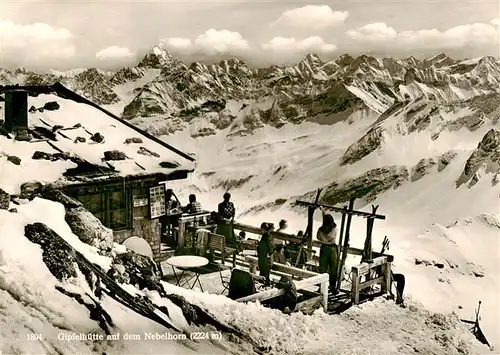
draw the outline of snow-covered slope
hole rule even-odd
[[[264,221],[288,220],[290,232],[304,230],[306,223],[305,211],[291,205],[295,199],[312,199],[316,189],[323,187],[322,201],[340,205],[357,196],[356,208],[367,208],[371,204],[380,205],[379,212],[388,218],[375,224],[373,245],[376,251],[386,235],[390,238],[395,270],[407,276],[407,295],[432,311],[455,312],[462,318],[472,318],[477,301],[483,300],[481,324],[489,341],[500,349],[500,264],[500,161],[499,127],[500,113],[500,62],[491,56],[458,62],[442,54],[425,60],[343,56],[326,63],[313,53],[295,66],[252,69],[234,58],[214,64],[182,64],[159,45],[135,67],[123,69],[113,74],[91,69],[67,73],[34,74],[24,69],[13,71],[0,70],[0,83],[35,83],[60,80],[143,128],[185,151],[197,153],[197,172],[189,181],[169,182],[183,202],[189,193],[196,193],[204,208],[215,208],[224,191],[231,191],[240,220],[256,225]],[[467,353],[482,354],[488,350],[470,345],[467,351],[457,345],[471,341],[456,321],[449,317],[430,316],[417,307],[407,313],[382,301],[353,310],[340,318],[330,318],[320,314],[310,318],[300,315],[286,316],[255,306],[237,305],[219,298],[176,289],[194,303],[204,305],[232,324],[249,324],[250,332],[264,344],[270,333],[277,334],[270,341],[276,353],[331,353],[331,341],[326,344],[320,339],[337,333],[338,354],[352,353],[352,346],[341,339],[355,334],[356,348],[378,354],[434,353],[439,354]],[[366,228],[365,220],[354,218],[351,245],[362,247]],[[375,339],[386,339],[388,345],[377,343]],[[96,326],[89,323],[71,329]],[[367,328],[374,338],[366,338]],[[350,266],[360,260],[347,260]],[[362,330],[352,325],[363,324]]]
[[[253,354],[251,345],[224,335],[221,340],[203,341],[173,340],[175,336],[180,337],[182,333],[169,330],[139,315],[107,296],[97,300],[81,271],[77,267],[77,276],[61,281],[57,280],[51,271],[54,265],[47,262],[55,256],[46,255],[46,250],[26,238],[26,225],[39,222],[45,224],[93,262],[108,270],[110,266],[110,258],[100,256],[97,249],[81,242],[64,221],[64,205],[36,197],[32,202],[16,206],[18,212],[0,211],[0,329],[0,350],[4,354],[185,354]],[[424,310],[422,305],[410,301],[408,310],[399,308],[392,302],[381,300],[352,309],[339,316],[327,316],[320,310],[311,316],[300,314],[285,315],[278,311],[264,308],[258,304],[240,304],[219,295],[214,295],[183,289],[163,282],[166,292],[186,297],[188,302],[209,310],[219,321],[228,324],[246,334],[270,354],[331,354],[333,348],[336,354],[352,354],[352,350],[377,354],[411,354],[415,352],[441,354],[478,354],[486,352],[487,348],[476,341],[456,315],[435,314]],[[140,292],[132,286],[125,285],[128,292],[145,296],[158,305],[167,306],[170,321],[179,328],[207,332],[211,329],[198,329],[189,327],[179,308],[167,300],[161,299],[156,291]],[[94,302],[99,305],[112,318],[111,334],[117,338],[107,340],[106,335],[84,305]],[[148,334],[170,334],[169,340],[146,340]],[[81,297],[78,301],[57,291],[56,286]]]
[[[186,199],[188,193],[195,193],[206,208],[215,208],[224,191],[230,190],[239,213],[238,219],[257,225],[265,221],[288,219],[290,232],[304,230],[306,223],[306,211],[291,207],[290,203],[297,198],[313,200],[317,187],[325,187],[321,200],[328,203],[344,203],[354,196],[358,198],[356,208],[369,208],[369,204],[380,205],[379,212],[387,216],[387,220],[375,223],[374,249],[378,250],[386,234],[390,239],[395,269],[407,275],[407,293],[433,310],[455,311],[465,318],[470,318],[478,301],[483,300],[482,323],[488,339],[498,347],[499,343],[500,251],[500,186],[498,182],[498,102],[490,96],[485,96],[480,106],[468,102],[453,107],[424,100],[403,105],[384,118],[369,109],[364,116],[356,112],[343,121],[328,125],[306,122],[297,125],[287,124],[280,128],[264,127],[247,136],[228,136],[229,128],[214,135],[192,139],[188,130],[168,136],[168,140],[198,154],[198,174],[188,183],[170,184]],[[366,230],[365,220],[354,218],[352,226],[352,246],[362,247]],[[420,125],[417,116],[430,116],[429,122]],[[466,183],[459,184],[466,170]],[[360,260],[347,260],[350,265]]]

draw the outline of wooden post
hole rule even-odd
[[[341,249],[341,255],[339,255],[340,261],[340,269],[341,271],[344,265],[345,265],[345,261],[347,257],[348,247],[349,249],[350,227],[352,218],[352,214],[348,213],[345,232],[345,237],[343,249]],[[352,211],[353,210],[354,204],[355,199],[354,198],[350,200],[349,204],[348,211]],[[338,292],[340,288],[341,282],[340,280],[337,280],[336,291]]]
[[[351,297],[352,303],[355,305],[359,303],[359,286],[360,278],[358,274],[358,269],[353,267],[351,276],[352,280]]]
[[[384,280],[381,286],[382,290],[382,292],[386,293],[390,293],[391,291],[392,278],[391,267],[391,262],[387,261],[382,267],[382,271],[384,278]]]
[[[326,280],[320,284],[320,291],[322,295],[322,303],[325,314],[328,310],[328,298],[329,286],[329,282],[330,281]]]
[[[185,222],[181,219],[179,219],[178,230],[178,247],[179,249],[183,249],[184,247],[184,242],[185,226]]]
[[[372,215],[367,218],[367,232],[365,241],[364,246],[364,250],[362,258],[362,262],[369,262],[373,259],[372,240],[372,235],[375,217],[376,213],[379,206],[373,206],[372,204]]]
[[[307,256],[307,261],[311,260],[312,255],[310,251],[312,248],[313,227],[314,213],[317,207],[322,190],[323,189],[318,189],[317,192],[315,199],[314,205],[310,206],[308,206],[308,220],[306,232],[307,238],[307,249],[308,249],[306,254]]]
[[[341,252],[343,240],[345,224],[347,215],[346,216],[347,206],[344,206],[342,210],[341,225],[340,229],[338,245],[339,247],[339,253],[338,257],[340,261],[341,256]],[[337,269],[336,273],[337,277],[336,279],[338,284],[340,285],[341,283],[342,266],[340,262],[338,262],[337,265]],[[332,288],[338,289],[336,285],[332,285]]]
[[[309,207],[308,208],[308,221],[306,233],[307,233],[307,246],[308,250],[313,249],[312,248],[312,243],[313,225],[313,221],[315,209],[315,208],[311,206]],[[306,256],[307,254],[307,261],[309,261],[311,257],[311,253],[307,250]]]

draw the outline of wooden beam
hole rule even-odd
[[[199,220],[203,218],[204,217],[209,217],[211,214],[211,212],[203,212],[205,213],[201,213],[194,215],[188,215],[179,217],[179,223],[187,223]],[[203,226],[199,226],[198,228],[203,228]]]
[[[263,301],[280,296],[284,294],[284,289],[271,288],[273,289],[266,290],[261,292],[237,299],[236,302],[251,302],[259,300],[259,301]],[[317,274],[317,275],[309,278],[297,281],[291,281],[295,283],[296,289],[306,288],[312,286],[323,283],[329,279],[329,274]]]
[[[317,296],[315,296],[305,300],[296,304],[295,311],[302,311],[305,313],[309,314],[309,312],[304,312],[307,310],[313,310],[319,307],[317,306],[321,304],[322,304],[323,300],[321,295]]]
[[[296,236],[280,232],[271,232],[272,236],[276,239],[287,241],[293,243],[300,243],[302,240]],[[233,225],[236,230],[244,231],[250,233],[254,234],[261,235],[261,231],[260,228],[245,224],[236,222]],[[361,256],[363,252],[363,249],[349,247],[347,250],[348,254],[356,255]],[[394,261],[394,256],[387,254],[382,254],[377,252],[373,252],[374,257],[382,256],[387,256],[389,261]],[[312,243],[313,247],[321,248],[321,243],[317,240],[313,240]],[[252,247],[247,249],[253,249]]]
[[[319,275],[319,274],[314,272],[289,266],[282,264],[274,262],[272,266],[272,270],[274,270],[278,271],[299,277],[303,278],[307,278]],[[253,256],[246,256],[244,260],[250,264],[257,265],[258,263],[258,258]]]
[[[372,286],[372,285],[377,284],[381,284],[383,283],[385,279],[384,275],[382,275],[380,276],[365,282],[359,284],[359,290],[362,290]]]
[[[359,276],[363,276],[370,272],[370,270],[371,270],[379,266],[386,264],[388,261],[386,256],[382,256],[380,257],[374,258],[372,262],[368,263],[364,262],[358,265],[354,266],[353,266],[351,270],[356,270]]]
[[[270,232],[270,233],[274,239],[282,240],[294,243],[301,243],[302,239],[297,237],[297,236],[280,232],[274,231]],[[236,222],[234,222],[233,225],[234,229],[258,235],[262,235],[262,232],[260,228],[245,224]]]
[[[303,201],[298,200],[294,203],[297,205],[310,207],[308,206],[314,206],[323,207],[323,208],[337,212],[343,212],[343,208],[322,204],[317,204],[317,205],[311,202]],[[368,218],[368,217],[378,219],[384,220],[387,218],[383,215],[373,214],[368,212],[360,211],[350,209],[346,211],[347,214],[352,215]]]

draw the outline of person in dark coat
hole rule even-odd
[[[179,211],[180,204],[172,189],[167,189],[165,195],[165,216],[160,217],[160,221],[162,230],[162,242],[175,246],[177,245],[177,241],[173,234],[173,228],[178,225],[178,221],[180,210]]]
[[[266,287],[270,285],[270,274],[273,262],[274,244],[273,239],[269,231],[270,226],[266,223],[261,224],[261,229],[263,232],[262,236],[258,244],[257,253],[258,251],[258,264],[261,277],[262,275],[266,279],[265,283]]]
[[[234,204],[230,201],[231,197],[230,193],[226,192],[223,196],[223,202],[219,203],[218,208],[218,217],[216,234],[223,235],[226,237],[226,244],[236,244],[236,239],[234,234],[233,223],[235,215],[235,209]]]

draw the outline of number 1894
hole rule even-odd
[[[27,340],[30,341],[39,341],[43,340],[42,334],[38,333],[28,333],[27,336]]]

